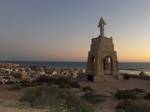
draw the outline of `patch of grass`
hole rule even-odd
[[[81,89],[86,93],[90,93],[94,91],[93,90],[90,86],[86,86]]]
[[[75,88],[80,88],[80,84],[76,81],[72,81],[71,84],[72,87]]]
[[[100,95],[95,95],[90,93],[87,93],[83,96],[81,97],[86,100],[88,102],[96,104],[97,103],[103,102],[105,100],[106,96]]]
[[[23,102],[30,104],[31,107],[38,107],[42,108],[45,107],[49,107],[50,111],[51,112],[93,112],[93,106],[89,103],[85,101],[80,97],[78,96],[69,89],[65,88],[61,88],[54,86],[38,86],[34,87],[31,87],[27,89],[26,90],[24,96],[20,98],[20,101]]]
[[[54,85],[54,84],[59,86],[61,88],[80,88],[80,83],[79,85],[78,81],[74,81],[68,78],[61,77],[57,78],[54,78],[46,76],[40,76],[39,78],[32,82],[24,81],[21,82],[20,85],[25,88],[26,87],[31,87],[43,85],[43,84]]]
[[[72,81],[71,79],[67,78],[59,77],[61,78],[55,79],[51,79],[53,83],[50,84],[55,84],[59,85],[60,88],[80,88],[80,84],[76,81]]]
[[[33,83],[31,83],[27,81],[21,81],[20,84],[22,87],[29,87],[33,86]]]
[[[20,84],[15,84],[11,86],[7,89],[11,91],[20,90],[23,88]]]
[[[149,100],[150,100],[150,93],[147,93],[144,97],[144,99]]]
[[[123,99],[136,99],[137,97],[136,98],[136,93],[132,91],[128,90],[121,90],[117,91],[117,93],[115,94],[115,98],[120,99],[118,100]]]
[[[138,93],[144,93],[146,92],[142,89],[136,88],[131,90],[135,92]]]
[[[93,109],[92,105],[84,100],[80,97],[76,95],[71,91],[67,89],[65,90],[63,90],[60,95],[62,99],[65,99],[65,104],[67,108],[69,111],[70,112],[92,112],[93,110]]]
[[[30,104],[32,107],[47,106],[52,102],[57,100],[54,99],[57,94],[58,91],[59,93],[59,91],[55,89],[57,88],[42,86],[37,86],[35,87],[30,87],[25,90],[24,94],[25,95],[21,97],[20,100],[21,102],[25,102]]]
[[[139,100],[124,100],[120,102],[119,103],[116,108],[118,110],[120,110],[120,112],[150,112],[150,105],[143,101]]]
[[[55,84],[59,85],[60,88],[71,88],[71,80],[69,78],[65,78],[61,77],[63,78],[59,78],[55,80],[54,78],[55,82]]]
[[[118,90],[116,94],[115,93],[115,98],[120,99],[118,100],[122,99],[126,100],[127,99],[138,99],[136,98],[140,97],[141,93],[144,93],[144,90],[140,89],[135,88],[137,89],[127,90]]]

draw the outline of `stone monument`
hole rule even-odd
[[[98,26],[100,29],[100,35],[96,38],[92,38],[92,42],[90,47],[90,51],[88,53],[88,57],[86,71],[88,79],[88,80],[97,81],[103,81],[107,80],[107,76],[113,76],[115,78],[119,78],[120,75],[119,72],[117,57],[117,54],[115,50],[114,51],[114,46],[112,37],[109,38],[104,35],[104,27],[106,24],[102,17],[101,18],[99,22]]]

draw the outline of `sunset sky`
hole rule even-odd
[[[119,61],[138,62],[150,62],[150,1],[148,0],[0,0],[0,60],[5,60],[44,61],[86,61],[88,52],[90,47],[91,39],[99,35],[99,29],[97,28],[98,22],[101,16],[103,17],[107,24],[105,27],[105,35],[108,37],[113,37],[114,41],[115,49],[117,52]]]

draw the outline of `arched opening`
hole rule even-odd
[[[95,56],[91,56],[90,59],[90,71],[88,75],[87,76],[87,80],[93,82],[94,81],[95,69],[95,60],[96,62]]]
[[[95,71],[95,56],[92,56],[91,59],[91,70],[92,72]]]
[[[111,56],[105,56],[103,60],[103,66],[104,74],[111,75],[112,75],[113,71],[113,60]]]

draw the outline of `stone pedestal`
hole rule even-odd
[[[106,75],[110,75],[114,76],[114,78],[120,79],[119,76],[120,75],[119,72],[117,57],[117,54],[115,50],[114,51],[114,46],[112,37],[109,38],[104,36],[104,25],[106,24],[103,19],[102,17],[101,19],[98,26],[100,27],[100,31],[101,31],[100,35],[96,38],[93,38],[92,41],[90,48],[90,50],[88,54],[88,58],[86,70],[86,73],[89,74],[94,77],[94,81],[103,81],[107,80],[105,76]]]

